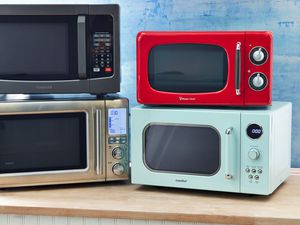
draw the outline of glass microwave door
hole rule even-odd
[[[0,79],[5,80],[20,80],[24,81],[29,80],[35,81],[54,80],[69,80],[78,79],[78,71],[77,66],[78,62],[77,57],[77,16],[24,16],[0,16]]]
[[[28,172],[84,169],[87,168],[87,159],[86,114],[82,112],[74,113],[62,113],[40,114],[14,115],[2,115],[0,118],[0,141],[1,145],[0,152],[0,173],[11,173]]]
[[[149,56],[148,67],[148,79],[152,88],[159,91],[179,93],[197,93],[216,92],[224,89],[227,82],[228,64],[227,54],[223,48],[216,45],[198,44],[172,44],[168,45],[159,45],[152,48]]]
[[[154,124],[147,127],[144,133],[144,162],[149,169],[159,171],[171,171],[177,173],[183,173],[205,175],[213,175],[217,173],[220,168],[220,161],[221,155],[220,151],[221,139],[219,133],[213,127],[205,126],[159,125]]]

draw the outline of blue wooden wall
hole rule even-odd
[[[121,10],[121,64],[122,78],[121,93],[129,98],[132,106],[137,104],[135,97],[135,79],[136,73],[135,58],[135,38],[138,31],[143,30],[271,30],[274,35],[274,69],[273,92],[273,100],[281,100],[293,102],[293,118],[292,167],[300,167],[300,96],[299,92],[300,88],[300,0],[233,0],[231,1],[211,0],[101,0],[62,1],[62,0],[38,0],[24,1],[18,0],[0,1],[0,3],[60,3],[116,3],[120,4]]]

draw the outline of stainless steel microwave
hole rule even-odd
[[[107,5],[0,5],[0,93],[7,94],[42,93],[90,93],[94,94],[115,93],[120,90],[120,73],[119,6],[112,4]]]
[[[0,188],[7,187],[69,183],[92,182],[118,180],[124,180],[128,179],[128,100],[124,98],[107,97],[100,99],[76,99],[70,100],[62,99],[19,101],[12,100],[0,102]]]

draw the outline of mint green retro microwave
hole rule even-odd
[[[291,152],[291,121],[292,107],[291,103],[281,102],[273,102],[272,106],[263,108],[237,109],[219,108],[221,109],[166,107],[155,107],[139,106],[131,109],[131,144],[132,182],[136,184],[207,190],[265,195],[271,194],[289,175]]]

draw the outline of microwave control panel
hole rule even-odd
[[[93,16],[90,20],[91,28],[90,26],[91,32],[90,42],[91,54],[90,65],[91,77],[94,78],[110,77],[114,74],[113,49],[113,20],[111,16]]]
[[[121,108],[108,108],[107,111],[108,116],[107,125],[107,138],[106,142],[107,146],[107,171],[108,179],[112,180],[119,179],[128,179],[129,167],[129,160],[128,137],[128,108],[119,107]]]
[[[269,170],[269,129],[269,116],[267,115],[258,117],[257,115],[249,113],[249,114],[243,113],[241,119],[241,176],[242,192],[246,193],[250,193],[256,190],[267,191],[268,184]]]

